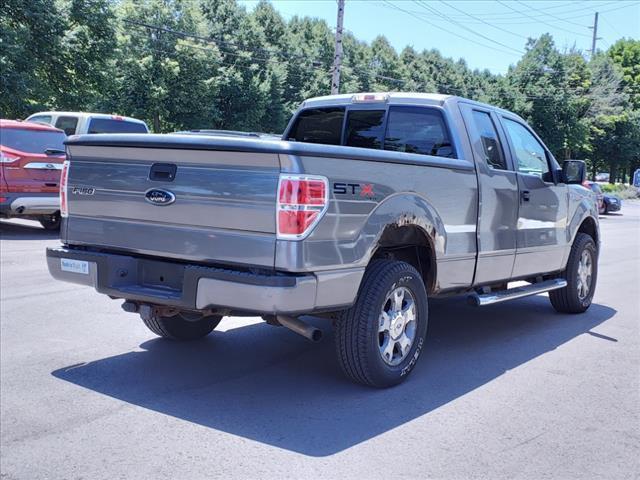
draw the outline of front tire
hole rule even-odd
[[[596,245],[592,237],[583,233],[578,233],[572,246],[566,269],[560,277],[567,281],[567,287],[549,292],[549,298],[555,310],[562,313],[581,313],[587,310],[591,304],[595,290],[597,278],[597,266],[598,253]]]
[[[405,380],[416,364],[425,342],[428,319],[428,309],[427,296],[422,278],[414,267],[404,262],[388,260],[374,260],[366,270],[355,304],[348,310],[341,312],[337,322],[335,337],[337,355],[343,371],[351,380],[369,386],[381,388],[393,386]]]
[[[175,315],[167,317],[161,316],[153,316],[149,318],[142,318],[144,323],[152,332],[161,337],[173,340],[183,341],[194,340],[205,337],[214,330],[223,317],[215,315],[203,316],[196,314],[179,313]]]

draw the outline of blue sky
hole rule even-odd
[[[594,12],[600,12],[598,30],[598,49],[605,49],[622,37],[640,38],[640,1],[606,0],[561,1],[553,0],[499,0],[493,1],[473,0],[346,0],[344,27],[358,38],[369,42],[382,33],[398,51],[409,44],[418,50],[435,48],[448,57],[463,58],[471,68],[488,69],[494,73],[505,73],[510,65],[518,60],[528,37],[536,37],[546,32],[551,33],[560,49],[575,47],[584,51],[590,50]],[[296,15],[322,18],[335,28],[337,5],[336,0],[272,0],[272,4],[287,20]],[[257,0],[247,0],[239,2],[250,10],[257,4]]]

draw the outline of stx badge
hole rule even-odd
[[[348,194],[355,195],[357,194],[361,197],[373,197],[375,194],[373,190],[373,184],[346,183],[336,182],[333,185],[333,194]]]

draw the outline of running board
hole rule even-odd
[[[473,293],[468,297],[469,301],[472,305],[479,306],[489,305],[506,301],[525,297],[566,287],[568,282],[563,279],[552,279],[520,287],[483,294]]]

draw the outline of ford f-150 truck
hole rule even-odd
[[[187,340],[206,336],[228,315],[260,315],[270,324],[284,326],[314,341],[323,333],[304,319],[307,314],[333,320],[337,356],[346,376],[365,385],[384,387],[400,383],[412,371],[426,342],[429,297],[460,294],[479,306],[546,292],[558,312],[579,313],[589,308],[596,284],[599,243],[598,212],[591,192],[583,187],[584,163],[567,160],[562,168],[532,129],[520,117],[502,109],[453,96],[431,94],[377,93],[321,97],[304,101],[280,139],[187,135],[90,135],[69,138],[61,185],[62,247],[47,249],[48,270],[57,279],[90,286],[114,299],[123,299],[123,310],[138,313],[153,333],[170,339]]]

